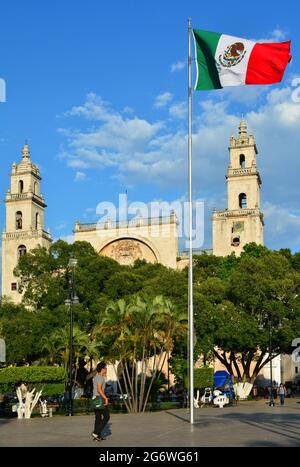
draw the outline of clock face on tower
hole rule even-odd
[[[244,231],[244,222],[233,222],[233,233],[240,232]]]

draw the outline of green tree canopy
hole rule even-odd
[[[249,245],[231,270],[227,278],[223,279],[208,277],[197,286],[196,323],[196,328],[200,344],[204,351],[210,350],[214,355],[238,381],[253,381],[261,369],[270,360],[269,349],[269,325],[271,319],[272,327],[272,357],[281,353],[287,353],[291,351],[291,343],[293,338],[300,333],[299,321],[300,311],[300,275],[292,266],[292,262],[281,253],[269,251],[264,247]]]

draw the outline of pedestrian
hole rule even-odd
[[[254,385],[252,391],[253,396],[254,400],[258,400],[258,390],[257,386]]]
[[[108,407],[108,399],[105,393],[105,389],[107,369],[105,361],[98,364],[96,369],[97,373],[93,380],[93,402],[95,413],[95,421],[94,430],[92,436],[94,440],[101,441],[105,439],[102,435],[104,429],[110,418]]]
[[[280,384],[277,391],[278,394],[280,399],[280,404],[283,405],[284,405],[284,403],[285,397],[287,392],[285,387],[282,382],[281,384],[280,382]]]

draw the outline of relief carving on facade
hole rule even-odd
[[[108,256],[123,265],[128,265],[133,264],[136,260],[140,259],[144,259],[152,262],[156,262],[156,258],[150,248],[146,245],[137,240],[131,239],[121,239],[115,241],[108,245],[103,248],[100,253],[103,255]]]

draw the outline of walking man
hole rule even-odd
[[[280,404],[283,405],[284,405],[284,402],[286,394],[286,387],[282,384],[284,383],[280,383],[280,386],[278,387],[278,391],[277,391],[280,398]]]
[[[99,441],[104,440],[102,433],[104,428],[108,422],[110,418],[108,407],[108,399],[105,394],[105,389],[107,369],[106,364],[103,362],[97,364],[97,373],[93,380],[93,401],[95,413],[95,421],[94,430],[92,434],[93,439]]]

